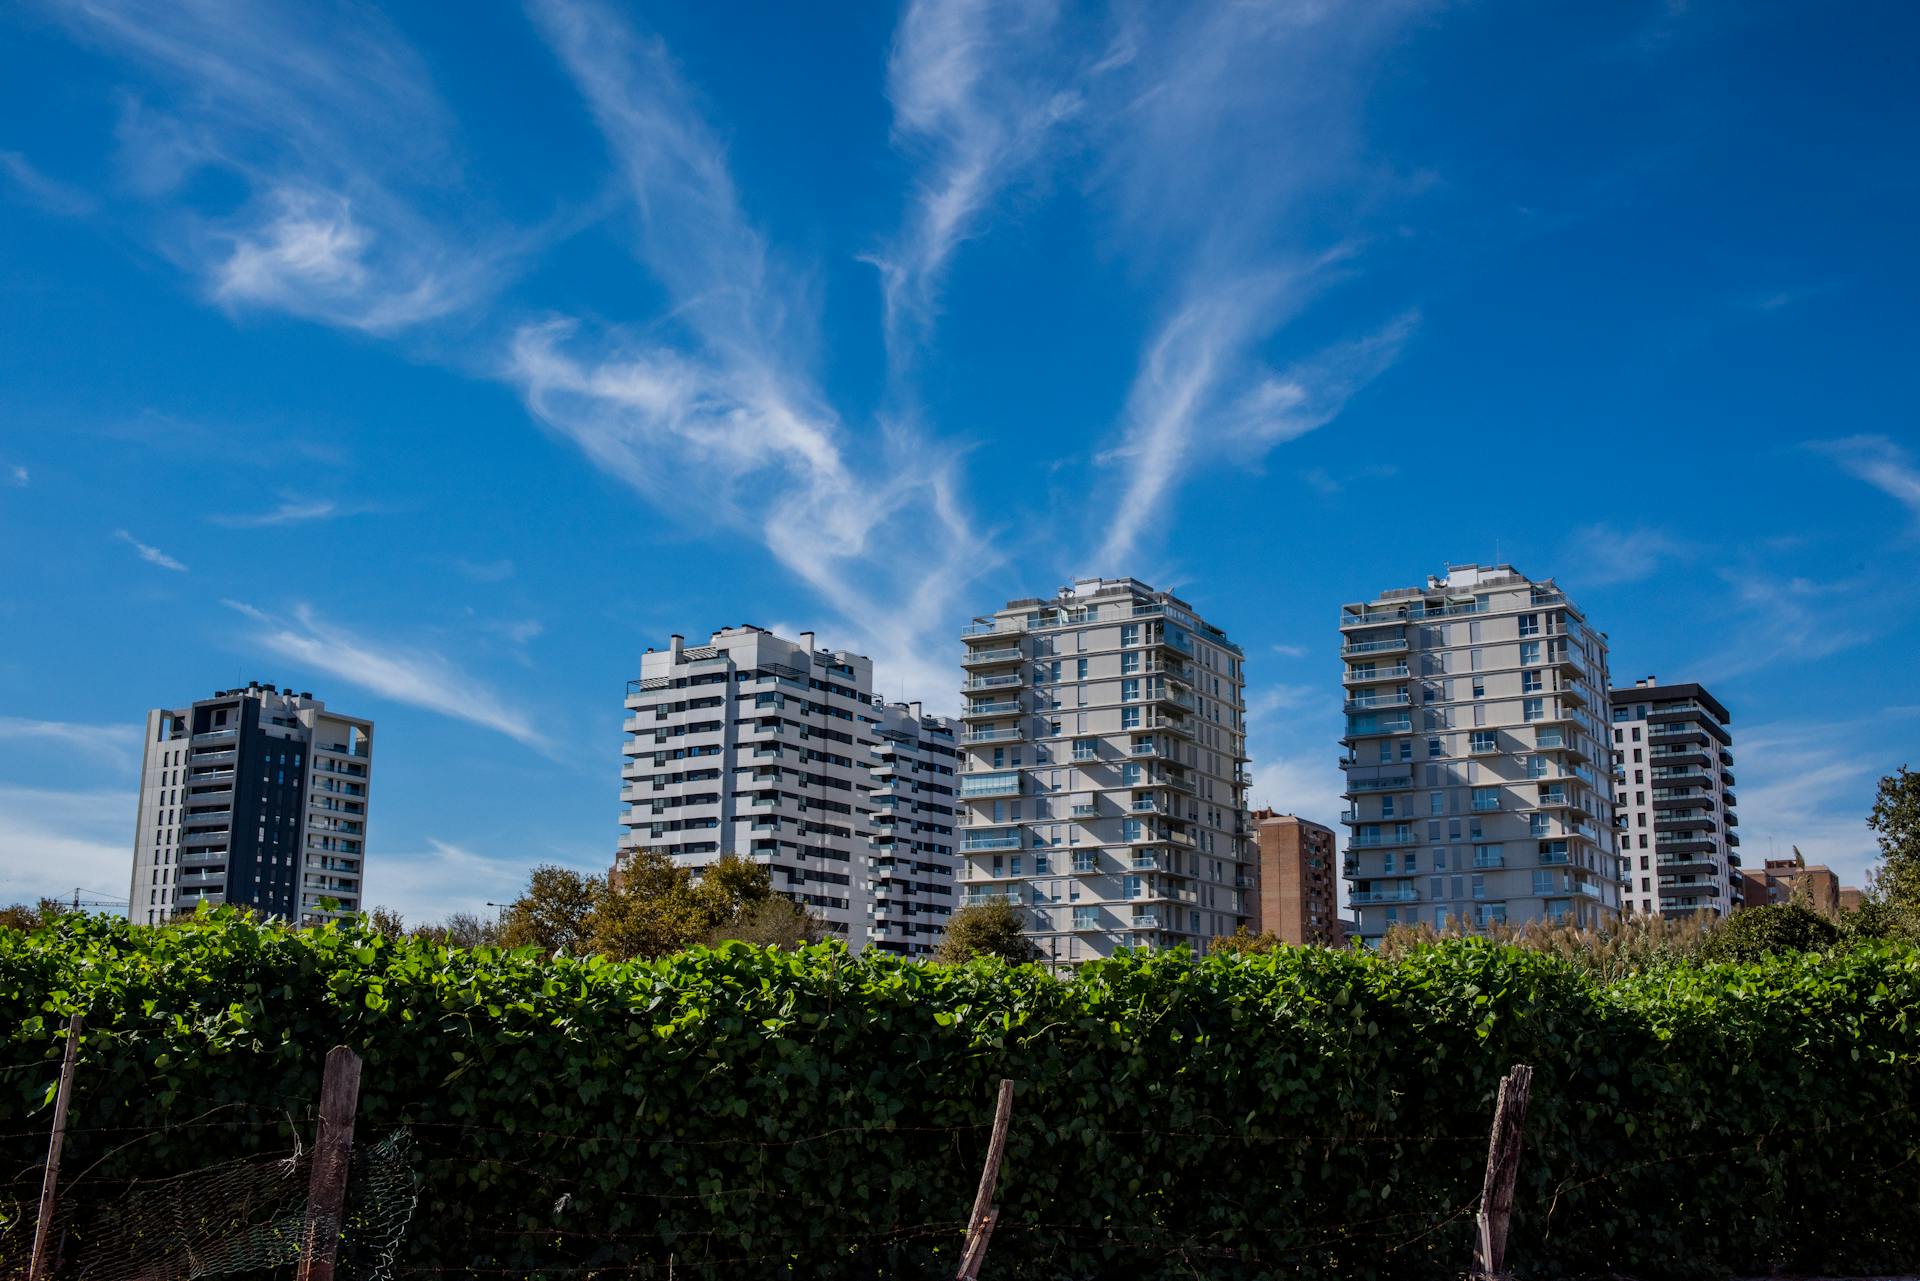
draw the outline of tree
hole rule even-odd
[[[496,923],[469,912],[454,912],[441,923],[417,926],[412,931],[412,936],[450,947],[472,948],[498,945],[500,932]]]
[[[548,952],[583,953],[589,949],[595,908],[606,892],[603,878],[583,875],[575,871],[550,864],[537,867],[531,874],[528,889],[505,910],[500,931],[502,944],[509,947],[536,946]]]
[[[615,959],[652,958],[679,951],[704,937],[714,924],[710,910],[695,889],[690,871],[658,851],[640,850],[623,852],[596,900],[589,928],[590,948]]]
[[[375,906],[367,915],[367,922],[375,932],[390,940],[398,940],[405,937],[404,919],[398,911],[382,906]]]
[[[1039,959],[1041,952],[1025,934],[1027,922],[1023,911],[1012,903],[996,901],[961,907],[952,914],[934,960],[944,963],[962,963],[982,956],[997,956],[1017,964]]]
[[[1245,925],[1241,925],[1232,936],[1215,938],[1208,947],[1211,953],[1255,954],[1279,950],[1288,945],[1270,930],[1257,935],[1251,934]]]
[[[767,899],[745,905],[731,920],[716,927],[705,940],[710,943],[735,940],[759,946],[788,949],[821,942],[828,934],[826,923],[802,905],[777,894],[771,894]]]
[[[1867,822],[1877,835],[1883,860],[1874,880],[1875,895],[1903,908],[1920,911],[1920,775],[1903,765],[1897,772],[1880,780],[1875,803]]]
[[[1780,951],[1817,951],[1832,947],[1841,938],[1841,929],[1832,919],[1802,904],[1777,903],[1750,907],[1737,911],[1714,927],[1699,953],[1705,960],[1749,961]]]

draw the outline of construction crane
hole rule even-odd
[[[124,909],[129,905],[126,900],[118,900],[105,897],[105,892],[88,890],[81,887],[75,887],[69,906],[72,911],[77,912],[84,907],[112,907]],[[96,897],[82,897],[88,895]]]

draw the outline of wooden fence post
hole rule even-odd
[[[997,1207],[993,1204],[1012,1108],[1014,1081],[1002,1078],[999,1086],[995,1115],[987,1156],[969,1224],[968,1237],[955,1281],[976,1281],[997,1217]]]
[[[1505,1250],[1524,1125],[1529,1100],[1532,1069],[1530,1065],[1515,1065],[1501,1082],[1491,1133],[1477,1228],[1472,1274],[1476,1278],[1496,1278],[1504,1275]]]
[[[348,1046],[334,1046],[325,1061],[298,1281],[333,1281],[342,1228],[362,1061]]]
[[[77,1043],[82,1027],[82,1016],[76,1012],[70,1017],[65,1048],[56,1093],[49,1146],[27,1276],[29,1281],[40,1281],[49,1274],[47,1255],[51,1244],[51,1231],[57,1203],[57,1187],[72,1085],[76,1065]]]

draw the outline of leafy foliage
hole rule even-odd
[[[1454,1277],[1464,1269],[1496,1083],[1513,1062],[1536,1066],[1510,1258],[1526,1277],[1913,1270],[1920,1259],[1920,954],[1888,944],[1649,968],[1608,983],[1558,956],[1470,939],[1405,944],[1393,958],[1313,947],[1217,956],[1129,955],[1057,981],[1036,965],[922,965],[830,944],[782,952],[730,943],[645,962],[445,946],[350,925],[297,933],[221,912],[157,930],[74,916],[30,932],[0,931],[0,1036],[0,1155],[18,1175],[0,1191],[0,1255],[29,1218],[66,1014],[87,1016],[66,1160],[93,1185],[204,1166],[208,1154],[284,1149],[309,1127],[325,1049],[345,1042],[366,1057],[358,1134],[411,1125],[423,1195],[399,1263],[446,1276],[574,1277],[674,1277],[951,1277],[999,1077],[1019,1082],[988,1268],[1003,1278]]]
[[[1868,824],[1876,833],[1882,852],[1883,862],[1877,873],[1875,886],[1878,896],[1904,909],[1920,912],[1920,774],[1902,766],[1896,773],[1881,779]]]
[[[1027,921],[1019,907],[1004,901],[961,906],[951,914],[935,957],[938,961],[953,964],[984,957],[997,957],[1017,964],[1039,959],[1041,953],[1026,933]]]
[[[1755,906],[1736,911],[1714,928],[1701,952],[1708,959],[1743,961],[1756,960],[1771,953],[1787,951],[1816,951],[1834,946],[1841,938],[1841,928],[1833,920],[1803,904],[1790,902]]]
[[[1709,935],[1709,924],[1703,916],[1676,917],[1642,914],[1623,918],[1603,928],[1594,929],[1537,920],[1515,925],[1502,922],[1470,930],[1457,918],[1443,931],[1426,924],[1397,926],[1389,930],[1382,943],[1381,954],[1393,958],[1440,940],[1473,936],[1554,956],[1597,978],[1608,981],[1651,968],[1685,962],[1699,955]]]

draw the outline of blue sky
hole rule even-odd
[[[1338,808],[1336,606],[1495,553],[1566,586],[1611,639],[1615,678],[1702,679],[1734,711],[1745,855],[1796,845],[1859,881],[1873,846],[1862,822],[1877,775],[1920,757],[1920,429],[1915,428],[1916,12],[1908,5],[1413,3],[1070,6],[917,0],[902,7],[533,4],[396,8],[97,1],[9,7],[0,37],[0,900],[79,886],[124,893],[142,713],[251,678],[296,685],[379,723],[368,893],[418,919],[507,895],[536,861],[604,867],[615,844],[622,687],[646,645],[748,620],[871,653],[887,693],[955,706],[957,629],[972,614],[1085,574],[1134,575],[1181,592],[1247,650],[1258,801],[1329,820]]]

